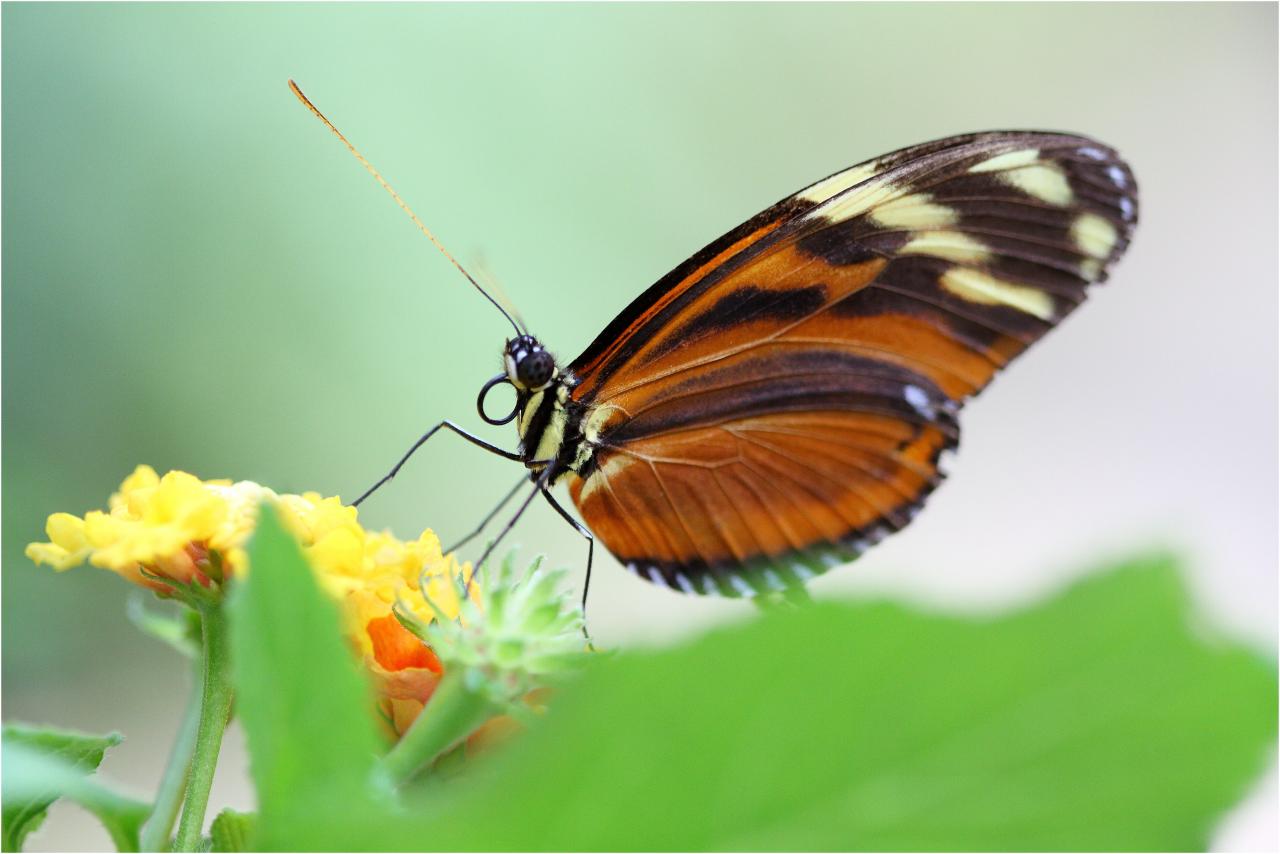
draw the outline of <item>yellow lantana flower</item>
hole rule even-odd
[[[417,619],[430,622],[435,616],[431,603],[449,620],[458,619],[460,607],[459,586],[470,574],[470,564],[459,567],[453,555],[443,556],[437,535],[428,530],[416,541],[402,542],[388,533],[366,532],[358,544],[351,543],[346,534],[330,536],[316,545],[309,554],[326,589],[342,602],[347,633],[376,685],[384,720],[395,735],[402,734],[422,709],[438,683],[443,668],[434,651],[402,626],[392,611],[397,602]],[[479,584],[470,584],[471,598],[479,597]],[[424,589],[431,605],[423,596]]]
[[[61,571],[88,562],[165,595],[193,583],[212,590],[249,569],[245,545],[253,530],[261,502],[270,501],[302,547],[323,588],[341,604],[347,638],[375,682],[384,719],[396,735],[405,731],[435,689],[443,668],[433,651],[401,625],[391,610],[398,603],[426,624],[436,617],[423,595],[423,590],[447,620],[459,617],[458,580],[468,578],[472,568],[442,554],[438,538],[428,529],[415,541],[403,542],[386,532],[368,532],[360,525],[356,508],[317,493],[279,494],[253,481],[203,480],[174,470],[161,477],[149,466],[139,466],[110,498],[107,511],[91,511],[81,518],[63,512],[49,516],[46,527],[49,542],[28,544],[28,558]],[[479,597],[478,584],[469,584],[473,597]]]

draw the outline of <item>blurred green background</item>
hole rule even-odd
[[[3,12],[3,716],[127,734],[103,770],[145,792],[155,783],[185,692],[184,664],[128,626],[123,583],[92,568],[61,577],[22,558],[49,512],[98,508],[136,463],[353,497],[387,468],[423,428],[446,416],[510,445],[513,432],[480,424],[473,414],[477,387],[497,370],[505,326],[285,88],[292,76],[383,172],[457,256],[491,269],[544,343],[569,360],[635,295],[702,244],[813,179],[894,148],[949,134],[1001,127],[1055,128],[1093,134],[1128,155],[1142,188],[1142,225],[1110,285],[964,413],[965,443],[948,484],[909,530],[814,586],[819,596],[875,589],[957,610],[998,608],[1045,594],[1097,559],[1167,544],[1190,556],[1196,595],[1209,618],[1263,647],[1275,646],[1277,585],[1276,5],[325,5],[5,4]],[[518,477],[509,465],[443,436],[361,511],[364,522],[409,536],[429,524],[447,540],[467,530]],[[751,612],[740,603],[685,598],[630,577],[605,555],[593,580],[592,631],[602,644],[657,642]],[[1276,845],[1274,774],[1218,835],[1222,848]],[[524,548],[581,567],[581,541],[540,505],[516,533]],[[60,806],[36,847],[105,845],[101,833]],[[234,732],[213,800],[248,807],[243,755]]]

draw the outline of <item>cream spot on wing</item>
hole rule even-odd
[[[819,559],[828,569],[840,566],[847,562],[840,554],[833,552],[824,552],[819,555]]]
[[[1006,152],[988,159],[970,167],[969,172],[974,173],[1001,171],[1029,165],[1036,163],[1039,157],[1039,149],[1026,149]]]
[[[930,401],[927,393],[919,387],[914,385],[906,385],[903,392],[904,399],[925,419],[931,421],[936,419],[937,414]]]
[[[902,196],[905,191],[886,181],[873,181],[863,186],[849,191],[815,208],[805,215],[805,219],[823,218],[832,223],[845,221]]]
[[[578,495],[577,502],[580,506],[595,491],[604,487],[605,483],[612,477],[618,474],[632,462],[631,458],[619,455],[611,457],[605,460],[596,471],[592,472],[584,481],[583,485]]]
[[[1086,254],[1094,258],[1104,259],[1109,256],[1117,241],[1117,232],[1113,224],[1101,216],[1091,213],[1085,213],[1078,216],[1071,226],[1071,236],[1076,245]]]
[[[959,262],[979,262],[988,258],[991,252],[983,243],[967,235],[950,231],[923,231],[918,233],[899,251],[903,254],[923,254]]]
[[[854,167],[829,177],[800,192],[797,197],[802,200],[821,204],[873,176],[877,171],[875,161]]]
[[[880,205],[871,211],[871,217],[879,224],[887,228],[897,228],[911,230],[921,230],[954,224],[959,218],[954,209],[947,206],[933,203],[929,194],[919,193],[902,196]]]
[[[942,275],[940,282],[944,289],[971,302],[987,305],[1003,305],[1014,308],[1047,321],[1054,317],[1054,305],[1052,297],[1042,291],[1032,287],[1006,282],[979,271],[966,268],[951,268]]]
[[[1058,166],[1046,164],[1037,164],[1017,168],[999,173],[996,177],[1002,182],[1014,187],[1039,200],[1058,206],[1066,206],[1072,202],[1074,195],[1066,176]]]
[[[1082,278],[1089,282],[1096,282],[1100,276],[1102,269],[1102,262],[1093,258],[1088,258],[1080,263],[1080,270]]]
[[[583,435],[587,442],[594,443],[598,442],[600,431],[615,413],[621,411],[619,407],[608,404],[600,404],[592,409],[587,415],[583,422]]]

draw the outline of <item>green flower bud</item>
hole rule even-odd
[[[467,687],[502,707],[517,703],[532,690],[582,666],[586,659],[587,644],[584,638],[582,612],[561,583],[567,573],[562,570],[550,571],[543,569],[541,556],[520,577],[516,577],[513,552],[502,563],[495,578],[489,578],[486,565],[478,597],[467,595],[462,577],[455,578],[462,604],[457,620],[447,620],[423,589],[423,597],[437,613],[437,619],[426,624],[403,607],[397,606],[396,615],[402,624],[431,647],[448,673],[459,669]]]

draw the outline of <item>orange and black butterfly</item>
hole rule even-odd
[[[641,578],[688,593],[745,596],[794,588],[830,567],[847,562],[887,534],[905,527],[944,477],[939,461],[959,443],[958,412],[997,372],[1074,310],[1126,249],[1138,218],[1133,172],[1113,149],[1085,137],[1054,132],[1000,131],[958,136],[903,149],[834,174],[784,199],[705,247],[634,300],[577,359],[562,365],[520,325],[503,350],[504,370],[485,385],[477,404],[488,423],[516,422],[518,450],[499,449],[446,422],[429,431],[373,490],[390,478],[421,443],[443,427],[525,466],[534,485],[515,517],[540,493],[590,541],[592,535]],[[483,408],[485,392],[502,383],[515,387],[516,407],[507,418],[491,418]],[[586,525],[585,529],[551,496],[550,487],[563,480]]]

